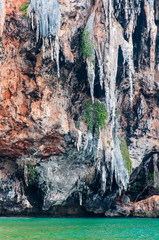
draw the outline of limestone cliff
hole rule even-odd
[[[0,0],[0,214],[21,214],[80,215],[89,213],[103,214],[113,207],[120,195],[126,193],[134,201],[131,190],[136,182],[144,183],[152,173],[153,178],[154,190],[159,186],[159,57],[159,0],[97,0],[93,1],[33,0],[29,2],[25,0]],[[138,189],[135,196],[140,199],[146,197],[146,193]]]

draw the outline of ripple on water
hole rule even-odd
[[[142,219],[128,218],[130,219],[122,218],[118,218],[116,219],[110,218],[50,218],[0,218],[0,240],[10,240],[15,239],[20,240],[25,239],[29,240],[40,239],[40,240],[55,239],[62,240],[67,239],[71,240],[76,239],[93,239],[101,240],[136,239],[146,239],[159,240],[159,219]]]

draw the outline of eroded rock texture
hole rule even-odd
[[[63,215],[86,214],[86,211],[102,215],[114,205],[114,200],[133,183],[139,179],[139,174],[146,178],[148,173],[155,174],[155,189],[159,184],[158,180],[159,158],[159,49],[159,0],[127,0],[67,1],[47,0],[31,0],[28,9],[28,19],[20,9],[20,4],[26,4],[26,0],[0,0],[0,160],[0,214],[39,214]],[[96,128],[97,122],[93,122],[92,129],[85,117],[86,111],[86,104],[88,100],[101,102],[105,104],[108,117],[105,123],[105,128],[100,127]],[[127,163],[121,149],[123,138],[127,143],[132,163]],[[83,60],[82,38],[93,49]],[[129,174],[131,170],[128,165],[133,167],[134,171],[129,183]],[[155,158],[154,168],[145,167],[147,162],[154,163]],[[86,37],[82,37],[85,31]]]

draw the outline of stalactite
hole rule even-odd
[[[150,11],[152,11],[154,4],[154,0],[148,0],[150,7]]]
[[[108,118],[110,118],[110,100],[109,95],[110,97],[110,91],[108,83],[108,80],[106,80],[105,83],[105,100],[108,114]]]
[[[133,79],[134,69],[133,54],[133,45],[131,39],[130,42],[125,41],[123,46],[122,47],[123,55],[124,59],[124,63],[123,64],[127,63],[128,67],[128,76],[130,88],[130,105],[132,108],[133,96]]]
[[[123,56],[124,60],[123,65],[123,73],[128,73],[123,75],[127,78],[130,88],[129,93],[130,103],[130,107],[132,107],[133,101],[133,81],[134,75],[133,48],[132,35],[136,25],[138,16],[141,10],[141,0],[132,1],[124,0],[116,0],[114,4],[115,8],[111,5],[114,3],[111,0],[107,1],[103,1],[103,6],[104,6],[106,26],[105,33],[105,49],[103,46],[99,48],[98,41],[96,41],[97,45],[95,47],[96,55],[98,63],[99,69],[99,77],[101,88],[104,87],[105,91],[105,99],[108,117],[111,122],[109,130],[112,139],[111,144],[111,151],[107,149],[104,143],[98,147],[97,151],[104,151],[105,153],[106,165],[110,167],[109,171],[112,185],[113,183],[113,175],[120,190],[125,189],[129,179],[129,175],[124,163],[120,150],[119,141],[117,137],[117,120],[116,116],[117,102],[117,94],[116,82],[118,66],[118,51],[120,46]],[[105,184],[107,172],[103,165],[98,171],[102,174],[101,175],[102,182],[101,187],[102,192],[107,189]],[[114,13],[114,15],[116,18],[120,17],[117,23],[112,17]],[[108,155],[110,155],[112,159],[108,159]],[[121,19],[121,25],[118,24]],[[123,12],[123,6],[124,8],[124,15]]]
[[[149,6],[149,17],[148,22],[150,34],[150,86],[152,90],[154,83],[154,76],[155,60],[155,55],[154,55],[156,44],[157,27],[157,26],[154,25],[155,19],[154,14],[155,16],[154,11],[154,0],[148,0]]]
[[[129,11],[128,7],[129,8],[128,4],[128,0],[125,0],[125,20],[128,21],[128,9]]]
[[[82,194],[83,193],[79,192],[79,203],[81,207],[82,205]]]
[[[59,45],[59,39],[58,34],[55,41],[55,58],[57,66],[57,73],[58,79],[60,77],[60,73],[59,60],[59,50],[60,52]]]
[[[2,36],[3,30],[4,21],[5,11],[5,0],[0,0],[0,38]]]
[[[78,135],[77,148],[78,152],[80,149],[81,144],[82,142],[82,133],[79,129],[78,131]]]
[[[119,142],[118,138],[115,138],[114,141],[114,148],[113,155],[114,153],[113,167],[115,174],[115,178],[118,185],[120,189],[124,189],[123,188],[126,190],[127,184],[129,180],[129,177],[128,172],[125,168],[124,162],[122,157],[120,149]]]
[[[95,60],[95,55],[94,48],[92,45],[92,55],[87,57],[86,59],[87,67],[87,73],[88,79],[90,86],[90,92],[92,100],[93,103],[94,101],[94,88],[95,72],[95,68],[94,64]],[[86,37],[90,38],[90,43],[92,40],[93,25],[94,17],[95,13],[93,12],[90,16],[88,20],[85,28],[88,34],[88,36]]]
[[[102,177],[101,182],[101,189],[103,193],[104,194],[106,190],[106,186],[107,174],[105,166],[103,164],[102,169],[102,175],[101,179]]]
[[[132,82],[134,70],[133,61],[133,50],[131,47],[132,42],[131,38],[128,43],[124,38],[125,37],[121,38],[123,32],[123,28],[119,28],[119,25],[115,25],[112,19],[113,9],[112,4],[112,0],[105,2],[104,0],[103,2],[106,18],[106,25],[107,27],[106,32],[106,36],[105,49],[101,49],[97,46],[95,46],[96,52],[96,56],[98,61],[99,69],[99,77],[101,88],[104,86],[105,92],[105,97],[106,107],[108,114],[109,120],[111,119],[110,129],[109,130],[112,137],[112,142],[111,151],[107,149],[106,145],[101,143],[97,149],[97,159],[99,156],[99,152],[102,151],[105,153],[105,157],[106,161],[101,163],[102,167],[97,166],[99,171],[101,175],[101,191],[103,195],[107,189],[107,170],[109,171],[111,180],[111,184],[113,184],[113,176],[115,176],[115,180],[120,189],[126,189],[127,184],[129,179],[128,171],[125,167],[124,162],[122,156],[120,152],[120,148],[118,140],[116,136],[117,127],[116,126],[116,108],[117,102],[116,81],[118,65],[118,49],[120,45],[122,50],[124,53],[125,60],[128,65],[129,74],[130,90],[130,101],[132,106],[133,86]],[[94,80],[92,81],[89,81],[94,92]],[[127,11],[127,22],[129,13]],[[106,166],[110,166],[110,169],[108,170]],[[109,160],[108,155],[112,156]],[[104,57],[102,56],[104,51]],[[100,139],[100,142],[104,141]],[[101,136],[98,137],[101,138]]]
[[[29,17],[31,18],[32,24],[32,29],[36,28],[36,39],[37,43],[39,41],[39,37],[42,39],[43,43],[42,48],[43,54],[43,58],[45,58],[46,44],[46,42],[50,42],[49,48],[50,52],[50,55],[51,59],[56,61],[57,65],[57,74],[59,78],[60,76],[59,61],[59,36],[61,17],[60,9],[59,5],[58,0],[48,0],[47,5],[45,1],[46,0],[31,0],[30,4],[28,8]]]
[[[37,24],[36,37],[36,41],[38,44],[39,39],[40,29],[40,24],[38,18],[36,20]]]

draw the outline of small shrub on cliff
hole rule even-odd
[[[31,184],[35,181],[36,175],[35,168],[33,166],[29,165],[28,168],[28,180],[29,184]]]
[[[125,166],[127,169],[130,176],[132,172],[132,162],[130,158],[129,152],[128,150],[126,141],[122,139],[120,139],[120,148],[121,152],[125,165]]]
[[[28,0],[26,4],[22,4],[20,5],[20,9],[18,10],[22,11],[24,16],[27,17],[28,17],[28,10],[27,12],[28,8],[28,7],[30,3]]]
[[[105,121],[107,120],[108,116],[106,109],[104,104],[97,101],[94,102],[94,105],[91,100],[90,100],[86,102],[85,108],[85,112],[83,117],[84,121],[88,124],[89,128],[90,131],[94,131],[98,136],[99,132],[99,128],[103,129],[105,126]]]
[[[91,39],[91,36],[89,30],[88,32],[88,28],[85,28],[82,34],[82,39],[81,43],[83,56],[83,60],[85,61],[87,57],[91,57],[93,53],[93,49],[94,49]]]

